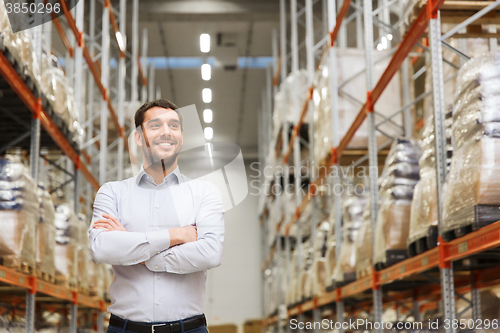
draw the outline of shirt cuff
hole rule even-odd
[[[157,272],[165,272],[166,270],[166,265],[164,261],[164,255],[162,252],[161,254],[151,257],[149,260],[145,261],[146,266],[150,271]]]
[[[169,230],[162,230],[160,231],[153,231],[145,233],[147,240],[150,246],[150,256],[152,257],[169,248],[170,246],[170,237]]]

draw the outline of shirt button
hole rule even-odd
[[[158,227],[156,228],[157,232],[160,228]]]
[[[160,251],[158,251],[157,254],[160,254]]]
[[[158,188],[157,186],[157,190],[160,190],[159,186]]]
[[[159,300],[156,304],[159,305],[160,305],[160,304]]]
[[[156,209],[159,209],[159,206],[156,206]]]
[[[162,277],[159,276],[156,278],[160,279]]]
[[[181,270],[178,272],[182,273],[184,271]]]
[[[155,269],[158,269],[158,265],[155,265]]]

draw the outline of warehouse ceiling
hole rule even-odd
[[[211,37],[211,51],[207,56],[229,63],[235,57],[272,57],[272,31],[279,28],[279,1],[205,1],[201,0],[175,1],[140,0],[139,29],[147,28],[148,34],[148,57],[203,57],[199,44],[199,34],[208,33]],[[266,82],[266,70],[262,68],[244,68],[226,69],[221,65],[212,67],[212,79],[207,82],[202,80],[200,68],[175,68],[157,69],[155,76],[156,85],[161,88],[161,97],[173,100],[178,106],[196,105],[201,119],[205,105],[202,100],[201,90],[206,87],[212,88],[213,100],[209,107],[213,110],[213,121],[211,125],[214,131],[213,141],[234,142],[242,148],[245,159],[253,159],[257,158],[258,142],[258,112],[262,104],[261,95]],[[220,34],[219,44],[226,44],[218,46],[217,35]],[[131,24],[127,22],[127,30],[131,29]],[[130,10],[127,17],[131,17]]]

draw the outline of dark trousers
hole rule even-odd
[[[117,327],[109,325],[107,330],[106,333],[136,333],[133,331],[127,330],[127,326],[128,320],[125,320],[125,322],[124,327]],[[201,326],[195,329],[189,330],[187,330],[179,333],[208,333],[207,327],[205,326]],[[153,324],[160,324],[165,322],[158,322],[156,323],[150,323]],[[179,322],[180,321],[175,321],[175,323]],[[184,318],[187,319],[191,319],[189,318]],[[169,323],[171,322],[167,322],[167,324]]]

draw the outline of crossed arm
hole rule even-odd
[[[221,262],[222,249],[224,233],[222,202],[218,193],[212,189],[205,192],[196,220],[196,226],[191,226],[151,232],[130,232],[126,230],[117,218],[116,199],[110,184],[105,184],[97,193],[94,205],[94,215],[93,222],[89,230],[89,236],[92,255],[95,261],[115,265],[126,265],[145,264],[151,271],[185,274],[217,267]]]

